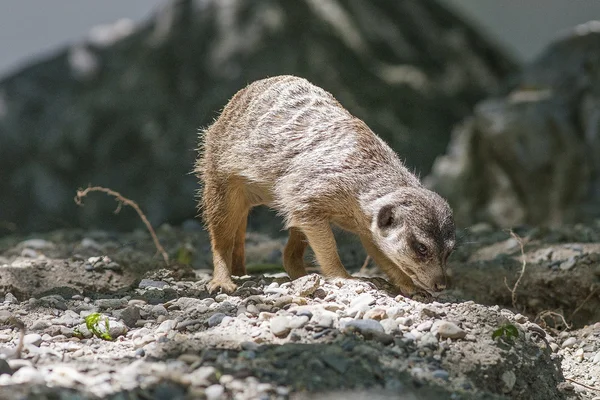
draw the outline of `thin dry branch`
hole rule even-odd
[[[571,378],[569,378],[565,377],[565,380],[569,381],[576,384],[584,387],[588,389],[596,391],[600,391],[600,388],[589,386],[585,384],[579,382]]]
[[[95,191],[103,192],[116,198],[118,202],[118,205],[115,213],[119,212],[123,204],[127,205],[133,208],[137,213],[146,226],[154,242],[154,244],[157,250],[161,254],[166,265],[169,266],[169,260],[168,255],[160,243],[156,234],[149,221],[136,202],[124,197],[120,193],[104,187],[95,186],[93,187],[89,187],[85,189],[79,189],[74,200],[79,206],[83,205],[82,199],[89,193]]]
[[[554,319],[555,327],[556,325],[556,318],[560,319],[567,329],[571,329],[572,325],[568,324],[562,314],[549,310],[545,310],[543,311],[542,311],[535,317],[534,322],[540,321],[540,323],[542,323],[546,326],[548,326],[545,319],[547,317],[553,317]]]
[[[520,237],[511,230],[510,231],[511,236],[517,241],[520,246],[522,265],[521,270],[517,279],[517,280],[511,289],[508,285],[506,277],[504,279],[504,283],[507,288],[511,293],[512,304],[514,309],[517,309],[517,297],[516,292],[519,284],[525,272],[526,266],[527,265],[525,257],[523,241],[521,237]]]
[[[593,284],[590,292],[588,296],[584,299],[582,303],[578,305],[574,311],[572,313],[570,317],[571,320],[573,320],[574,315],[581,310],[581,309],[590,298],[595,294],[598,289],[596,286],[595,288]]]

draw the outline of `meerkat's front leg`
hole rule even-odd
[[[411,278],[402,271],[399,266],[396,265],[386,257],[369,237],[363,235],[359,236],[363,245],[368,254],[379,268],[385,272],[391,279],[393,284],[399,289],[404,296],[412,296],[418,291]]]
[[[317,260],[324,275],[328,277],[336,277],[350,279],[351,275],[345,269],[338,255],[336,243],[330,224],[326,221],[321,221],[310,225],[302,226],[301,228],[315,254]]]

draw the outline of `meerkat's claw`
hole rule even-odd
[[[229,280],[222,281],[214,280],[214,279],[209,282],[207,286],[208,292],[212,294],[213,293],[217,291],[221,288],[222,292],[229,294],[233,293],[236,290],[237,286],[233,281]]]

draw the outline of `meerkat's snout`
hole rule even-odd
[[[442,275],[435,278],[432,287],[433,291],[440,292],[446,289],[446,285],[447,279],[445,272]]]

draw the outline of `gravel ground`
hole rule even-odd
[[[173,268],[164,268],[143,231],[124,235],[101,232],[63,231],[28,238],[10,237],[0,240],[0,355],[0,399],[90,399],[99,398],[132,399],[236,398],[350,399],[377,398],[430,399],[448,398],[457,399],[600,399],[600,388],[600,322],[591,321],[579,329],[561,330],[533,323],[532,316],[515,313],[507,306],[485,305],[447,295],[434,299],[409,299],[392,292],[381,278],[358,278],[350,280],[326,280],[314,273],[291,283],[285,274],[271,270],[283,241],[251,233],[248,238],[248,255],[255,273],[238,279],[239,289],[231,295],[206,293],[210,261],[204,232],[163,228],[159,233],[174,262]],[[108,329],[112,340],[102,340],[89,331],[84,319],[95,312],[99,314],[99,334]],[[23,349],[18,349],[21,322],[25,328]]]

